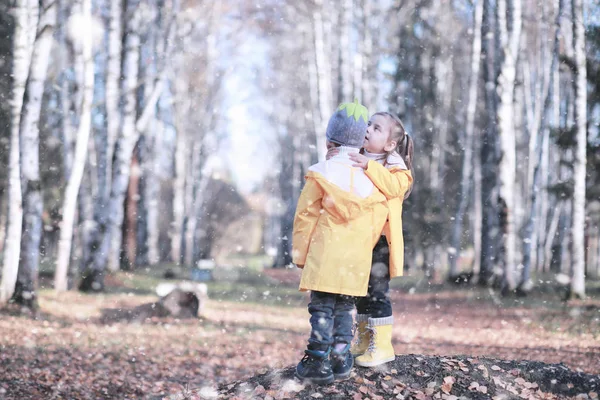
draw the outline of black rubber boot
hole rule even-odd
[[[302,381],[317,384],[328,384],[334,381],[334,377],[329,359],[329,350],[325,351],[311,350],[306,349],[304,356],[297,366],[295,376]]]
[[[354,358],[350,351],[350,344],[347,344],[345,348],[341,352],[337,352],[334,348],[331,352],[331,365],[335,380],[342,380],[347,378],[350,376],[352,368],[354,364]]]

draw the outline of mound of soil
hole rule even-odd
[[[402,399],[549,399],[579,398],[597,399],[600,388],[600,376],[573,371],[562,364],[550,364],[534,361],[509,361],[478,357],[459,356],[449,357],[414,355],[396,356],[395,361],[373,369],[355,367],[350,378],[326,386],[304,385],[294,377],[294,366],[258,375],[244,381],[238,381],[222,385],[215,390],[201,389],[183,394],[181,398],[258,399],[353,399],[357,400]]]

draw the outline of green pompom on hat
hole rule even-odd
[[[327,126],[326,135],[327,140],[340,145],[358,148],[363,146],[366,133],[368,117],[368,111],[366,107],[360,104],[356,98],[353,103],[342,103],[337,109],[330,119]]]

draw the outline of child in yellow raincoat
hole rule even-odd
[[[366,296],[368,287],[372,249],[379,238],[388,214],[385,197],[367,176],[362,168],[353,167],[350,156],[358,153],[365,139],[368,115],[366,108],[356,102],[341,105],[329,121],[326,133],[328,148],[336,147],[339,153],[330,159],[311,166],[306,176],[306,183],[299,198],[294,222],[292,246],[293,261],[302,271],[300,290],[311,290],[309,309],[311,333],[305,355],[296,368],[296,376],[302,380],[323,384],[348,377],[353,365],[353,357],[350,351],[352,336],[352,313],[354,309],[354,296]]]
[[[356,356],[355,364],[365,367],[372,367],[394,360],[395,355],[391,340],[393,320],[391,302],[389,296],[389,279],[403,275],[404,253],[404,246],[402,228],[402,210],[403,200],[408,197],[412,188],[413,177],[411,172],[412,168],[413,146],[412,139],[408,136],[400,119],[388,112],[380,112],[373,115],[369,121],[362,154],[353,154],[349,157],[355,162],[354,166],[363,168],[366,174],[386,197],[389,210],[389,217],[383,232],[373,251],[373,257],[367,297],[356,299],[358,338],[350,352]]]

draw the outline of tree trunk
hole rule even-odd
[[[586,257],[586,277],[597,281],[600,277],[600,225],[596,222],[592,222],[591,219],[587,231],[588,233],[586,243],[587,254]]]
[[[449,279],[451,280],[458,275],[458,271],[457,260],[460,254],[463,223],[464,215],[467,207],[470,194],[471,178],[472,172],[471,168],[473,157],[474,134],[475,118],[477,107],[477,100],[479,77],[479,72],[481,60],[481,30],[483,14],[483,0],[477,0],[474,11],[474,18],[473,35],[471,55],[471,68],[469,78],[468,101],[466,113],[466,124],[464,140],[464,152],[461,173],[460,196],[459,205],[455,215],[451,240],[451,249],[449,253]]]
[[[328,54],[326,50],[325,41],[324,23],[323,0],[316,0],[313,13],[314,45],[317,78],[318,98],[319,120],[319,128],[316,132],[317,138],[317,152],[319,161],[324,160],[326,152],[325,141],[325,133],[328,120],[332,114],[331,103],[332,94],[331,79],[331,68]]]
[[[37,22],[31,21],[30,0],[16,0],[14,9],[15,27],[13,38],[13,52],[11,122],[10,148],[8,170],[8,224],[4,247],[2,281],[0,288],[0,304],[8,301],[13,295],[18,272],[20,254],[23,217],[21,183],[20,158],[20,121],[24,98],[24,94],[28,76],[32,53],[31,31],[36,32]]]
[[[52,0],[40,2],[42,11],[37,29],[38,33],[34,45],[22,115],[20,131],[21,139],[20,144],[23,205],[23,224],[20,254],[21,258],[13,300],[32,309],[37,309],[37,295],[40,247],[42,231],[42,222],[43,200],[40,178],[39,157],[39,122],[45,83],[48,67],[54,29],[56,21],[56,2]]]
[[[574,59],[576,68],[574,81],[575,103],[574,111],[576,132],[576,146],[574,152],[574,163],[573,167],[574,183],[572,224],[571,228],[572,236],[572,258],[573,272],[571,280],[571,296],[581,298],[585,297],[585,221],[586,163],[587,129],[587,84],[584,19],[582,0],[572,0],[573,45],[574,49]]]
[[[514,127],[514,116],[513,107],[516,73],[516,64],[520,41],[521,29],[521,0],[497,0],[497,22],[500,34],[501,52],[503,57],[498,80],[498,86],[499,100],[497,114],[501,154],[499,166],[499,200],[504,208],[504,219],[502,229],[503,238],[501,242],[504,266],[503,286],[505,290],[512,291],[516,288],[516,254],[517,236],[515,220],[515,210],[516,206],[515,195],[516,165],[516,133]],[[507,2],[509,3],[507,11]]]
[[[173,189],[173,220],[171,230],[171,261],[176,264],[183,263],[183,251],[182,251],[185,210],[185,191],[187,158],[186,153],[187,144],[184,120],[190,108],[187,96],[184,90],[176,89],[176,99],[180,103],[176,105],[176,125],[177,127],[174,159],[175,167],[175,175]],[[179,84],[175,83],[176,87]]]
[[[104,189],[101,193],[102,204],[106,204],[110,194],[112,174],[113,157],[117,138],[121,121],[121,116],[119,110],[119,84],[121,77],[122,25],[122,0],[110,0],[110,15],[108,31],[108,57],[106,73],[106,91],[105,95],[106,107],[106,126],[107,130],[106,155],[106,160],[103,185],[99,186]]]
[[[540,222],[537,228],[540,241],[538,261],[538,270],[543,271],[549,271],[551,259],[551,244],[557,229],[558,217],[553,219],[550,224],[550,228],[547,229],[547,221],[551,210],[548,206],[549,202],[549,194],[547,189],[549,185],[550,179],[549,167],[550,163],[550,131],[546,130],[545,135],[547,137],[544,142],[542,158],[540,168],[541,183],[540,184],[543,189],[540,203],[541,215]],[[552,105],[550,123],[556,130],[560,125],[560,81],[559,66],[557,62],[552,73]],[[560,0],[558,13],[564,6],[564,1]],[[540,240],[543,236],[544,240]]]
[[[339,39],[339,56],[338,79],[338,104],[349,101],[352,96],[352,75],[351,58],[352,54],[350,44],[350,38],[352,33],[353,11],[354,0],[341,0]]]
[[[122,90],[124,103],[123,114],[120,136],[117,140],[117,145],[113,167],[113,178],[108,208],[109,213],[107,233],[110,245],[107,257],[107,266],[109,270],[114,271],[118,270],[120,266],[119,257],[121,253],[122,235],[122,227],[124,216],[124,203],[131,172],[131,160],[134,148],[139,138],[139,133],[136,129],[136,91],[138,83],[140,48],[140,37],[138,31],[141,22],[137,10],[139,5],[138,1],[128,1],[127,6],[127,30],[125,40],[123,67],[123,85]]]
[[[497,190],[497,164],[496,149],[497,145],[496,124],[496,93],[495,88],[496,64],[496,53],[494,43],[494,12],[492,0],[484,0],[484,13],[482,25],[482,33],[483,41],[482,46],[485,62],[484,74],[485,90],[486,125],[481,145],[481,172],[482,176],[481,195],[482,211],[481,232],[474,232],[481,235],[481,255],[480,276],[479,283],[484,284],[489,284],[493,274],[496,256],[496,240],[498,229],[498,218],[496,210]]]
[[[558,72],[558,60],[560,29],[560,21],[562,16],[563,0],[559,0],[558,10],[555,23],[554,42],[551,54],[552,59],[548,69],[543,73],[544,81],[542,85],[543,89],[540,97],[544,99],[539,116],[534,113],[531,133],[532,137],[539,137],[538,144],[530,144],[530,150],[529,161],[532,166],[530,183],[531,189],[530,216],[525,227],[525,234],[526,240],[523,241],[523,268],[519,288],[525,288],[531,286],[529,283],[532,266],[536,265],[540,240],[537,220],[542,218],[541,215],[546,213],[546,210],[540,207],[540,191],[545,191],[545,186],[540,185],[541,174],[546,172],[541,169],[547,170],[547,157],[549,137],[549,123],[556,123],[556,121],[551,121],[546,117],[551,114],[551,105],[554,98],[554,74]],[[542,219],[545,229],[546,218]],[[525,76],[529,75],[526,71]]]
[[[158,127],[161,122],[158,118],[155,110],[147,127],[140,138],[138,144],[137,153],[139,164],[139,171],[138,190],[136,204],[137,212],[135,223],[136,250],[134,259],[129,258],[130,264],[138,266],[145,266],[150,265],[150,244],[149,239],[150,227],[156,227],[156,213],[151,212],[158,201],[160,191],[156,190],[157,182],[155,166],[157,158],[155,151]],[[147,32],[147,37],[143,46],[140,61],[141,80],[145,82],[143,88],[144,98],[148,99],[156,78],[156,58],[159,54],[155,32]],[[158,16],[155,22],[158,29],[161,25],[160,9],[156,9]],[[151,250],[157,252],[156,246]],[[154,217],[153,222],[148,219]],[[138,104],[143,106],[143,101]],[[130,179],[130,187],[132,182]]]
[[[361,57],[362,61],[361,95],[360,100],[363,104],[367,104],[369,107],[373,107],[375,102],[375,80],[374,73],[377,67],[377,63],[374,59],[373,50],[373,32],[377,32],[377,28],[373,28],[370,22],[376,18],[373,8],[374,5],[372,0],[362,0],[362,9],[363,25],[364,29],[362,33],[362,53]],[[343,101],[351,101],[351,99],[347,99]]]
[[[195,171],[200,171],[199,162],[201,147],[200,141],[195,141],[187,150],[188,167],[186,172],[185,193],[185,208],[184,231],[183,259],[186,266],[191,266],[193,262],[194,235],[196,228],[196,219],[193,213],[195,201],[194,199],[196,191],[196,187],[197,183],[195,177]]]
[[[158,119],[154,141],[150,152],[151,156],[151,164],[149,169],[149,173],[144,180],[144,186],[146,201],[146,212],[147,234],[146,242],[147,250],[147,257],[148,265],[152,266],[157,264],[160,260],[159,241],[159,222],[160,182],[158,174],[159,170],[158,161],[159,163],[158,146],[158,138],[162,137],[165,133],[164,124]]]
[[[122,242],[119,248],[119,265],[117,269],[121,269],[129,271],[134,270],[137,252],[137,232],[139,213],[140,183],[140,178],[141,174],[140,167],[140,146],[143,142],[143,138],[141,138],[134,150],[130,168],[129,180],[124,201],[124,219],[122,225]]]
[[[551,264],[553,260],[553,253],[554,240],[558,229],[563,207],[563,203],[559,201],[554,207],[553,216],[548,229],[547,235],[545,236],[544,249],[544,263],[542,269],[543,272],[549,272],[551,269]]]
[[[55,276],[55,290],[64,291],[68,289],[68,268],[70,260],[77,202],[78,195],[85,167],[91,128],[91,116],[94,91],[94,63],[92,51],[92,31],[91,0],[81,0],[82,27],[83,31],[80,36],[80,46],[83,74],[80,84],[82,95],[81,99],[79,125],[77,131],[77,137],[72,167],[65,191],[63,209],[63,215],[61,227]]]
[[[84,291],[96,290],[103,290],[104,284],[104,273],[107,267],[113,271],[119,268],[119,257],[121,253],[122,235],[122,228],[124,216],[124,202],[131,171],[131,159],[134,148],[139,138],[140,132],[144,131],[151,117],[155,111],[156,104],[163,89],[164,79],[163,74],[159,74],[150,96],[146,101],[141,115],[136,119],[136,90],[138,83],[138,74],[140,43],[140,38],[138,32],[141,16],[138,10],[138,2],[130,2],[128,6],[128,27],[125,43],[125,51],[123,67],[123,87],[124,99],[123,116],[120,133],[117,142],[113,165],[113,176],[111,184],[111,193],[108,205],[100,219],[99,228],[94,241],[94,247],[89,260],[85,262],[80,289]]]

